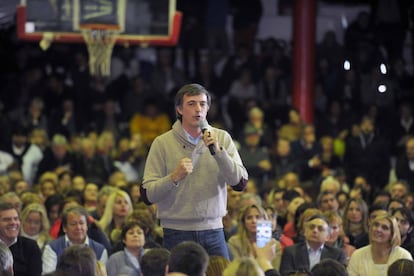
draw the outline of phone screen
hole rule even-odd
[[[272,238],[272,222],[269,220],[258,220],[256,224],[256,245],[260,248],[265,246]]]

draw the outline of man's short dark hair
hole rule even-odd
[[[166,267],[169,261],[170,253],[166,248],[152,248],[147,251],[142,257],[141,262],[141,271],[144,276],[164,276]]]
[[[379,203],[372,204],[369,208],[368,214],[370,214],[376,211],[381,210],[387,211],[387,203],[385,202],[377,202]]]
[[[199,244],[195,242],[191,241],[184,241],[172,248],[169,263],[169,272],[178,272],[186,274],[190,276],[202,276],[205,274],[209,261],[209,257],[205,249]]]
[[[392,211],[392,216],[396,216],[395,215],[398,211],[407,221],[409,223],[410,227],[414,226],[414,215],[412,211],[406,207],[399,207],[401,208],[397,208]]]
[[[283,193],[282,199],[284,200],[291,201],[295,198],[300,196],[299,192],[295,191],[297,190],[290,189],[292,190],[288,190]]]
[[[3,211],[9,210],[13,209],[17,211],[17,210],[14,205],[8,202],[6,202],[0,201],[0,212]]]
[[[317,264],[312,268],[311,272],[312,276],[329,276],[333,275],[338,276],[347,276],[348,274],[347,270],[346,270],[345,266],[336,260],[332,259],[323,259]]]
[[[57,272],[61,271],[68,275],[85,276],[95,275],[97,263],[95,252],[89,247],[82,245],[72,245],[72,246],[65,248],[64,252],[59,258],[56,268]]]
[[[392,202],[396,202],[400,204],[401,206],[405,206],[405,202],[401,199],[397,198],[393,198],[388,202],[387,207],[388,209],[389,207]]]
[[[387,275],[398,276],[414,275],[414,261],[406,259],[398,259],[388,267]]]

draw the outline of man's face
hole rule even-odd
[[[321,210],[324,211],[337,211],[339,206],[338,202],[334,194],[328,193],[329,194],[324,195],[321,200]]]
[[[414,159],[414,139],[409,139],[406,143],[406,150],[407,156],[410,160]]]
[[[314,128],[311,126],[307,126],[303,131],[303,138],[307,144],[311,144],[315,142],[316,139],[315,134]]]
[[[12,140],[13,144],[17,147],[22,147],[27,141],[27,137],[23,135],[13,135]]]
[[[201,94],[192,96],[184,95],[183,98],[182,106],[176,107],[177,111],[182,117],[182,124],[184,128],[193,129],[199,127],[199,122],[205,119],[206,117],[209,106],[208,107],[207,96],[204,94]]]
[[[86,238],[87,234],[87,221],[85,216],[75,213],[69,213],[67,216],[67,225],[63,227],[64,231],[67,235],[70,241],[75,244],[83,244]]]
[[[286,213],[286,212],[283,200],[283,192],[279,192],[275,194],[274,199],[274,206],[278,213]]]
[[[361,131],[366,134],[371,133],[374,131],[374,126],[371,120],[367,119],[366,119],[361,122],[360,127]]]
[[[393,201],[390,202],[388,206],[388,212],[391,213],[395,210],[399,208],[404,207],[402,203],[398,201],[393,200]]]
[[[57,159],[63,159],[66,154],[66,145],[54,145],[52,148],[53,152]]]
[[[413,228],[410,224],[406,217],[405,217],[400,213],[402,212],[397,211],[394,215],[399,227],[401,237],[405,237],[412,232]]]
[[[0,211],[0,238],[5,244],[9,245],[16,239],[19,234],[20,228],[20,221],[17,210],[15,209],[10,209],[8,210]]]
[[[304,235],[306,240],[309,244],[319,246],[323,245],[326,241],[329,235],[329,229],[328,225],[324,220],[319,218],[316,218],[312,220],[305,223],[305,231]]]
[[[397,183],[393,185],[391,189],[391,196],[393,199],[396,198],[402,199],[405,195],[407,193],[407,189],[406,188],[403,184]]]
[[[290,145],[289,141],[285,140],[279,140],[277,144],[277,154],[282,157],[288,156],[290,153]]]
[[[228,206],[231,210],[236,209],[239,203],[242,192],[231,190],[228,193]]]

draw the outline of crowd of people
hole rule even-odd
[[[362,11],[345,32],[344,45],[338,42],[334,32],[327,32],[316,48],[315,122],[305,122],[291,100],[291,57],[288,42],[271,38],[261,41],[254,40],[258,19],[253,17],[250,25],[238,26],[233,52],[215,46],[193,54],[190,41],[181,41],[184,52],[183,67],[179,67],[175,47],[151,47],[147,49],[114,47],[110,78],[89,75],[86,48],[78,45],[54,44],[43,53],[36,44],[12,40],[14,30],[2,30],[2,47],[11,49],[2,66],[0,102],[0,238],[0,259],[5,275],[60,275],[204,275],[346,275],[409,275],[413,269],[414,240],[412,236],[414,225],[414,77],[406,68],[398,45],[383,44],[368,13]],[[259,219],[272,220],[272,239],[263,249],[256,246],[256,224]],[[144,58],[146,52],[155,54],[155,61]],[[208,129],[202,129],[199,122],[208,120]],[[196,30],[183,32],[184,37],[193,35]],[[218,5],[226,5],[227,1],[210,1]]]

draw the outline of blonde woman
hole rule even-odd
[[[243,258],[238,258],[232,261],[227,267],[224,271],[222,275],[225,276],[239,276],[243,275],[250,276],[265,276],[264,272],[261,268],[258,263],[254,258],[248,257],[241,257]]]
[[[98,224],[105,233],[113,245],[120,241],[121,230],[127,216],[132,212],[133,208],[132,203],[130,197],[127,192],[118,189],[108,196],[104,212]]]
[[[22,211],[21,216],[21,235],[28,238],[32,239],[36,241],[40,249],[43,250],[43,248],[47,242],[53,240],[49,233],[50,226],[45,207],[39,203],[31,203],[25,207]]]
[[[209,256],[209,261],[206,273],[206,276],[222,276],[224,271],[230,263],[230,261],[226,258],[222,256],[213,255],[215,256]]]
[[[257,255],[256,251],[253,245],[256,241],[256,226],[257,220],[262,219],[268,219],[266,211],[260,206],[254,204],[244,207],[241,211],[239,217],[238,227],[237,234],[231,237],[228,242],[229,251],[233,259],[244,257],[256,257]],[[280,266],[281,256],[281,247],[280,242],[274,239],[276,246],[276,255],[272,262],[273,267],[278,270]]]
[[[370,244],[357,250],[351,256],[347,269],[350,276],[359,276],[371,275],[386,276],[387,274],[388,267],[398,259],[407,259],[412,260],[411,254],[405,249],[400,246],[401,239],[398,225],[394,217],[387,215],[382,215],[377,217],[371,222],[369,230],[369,236]]]

